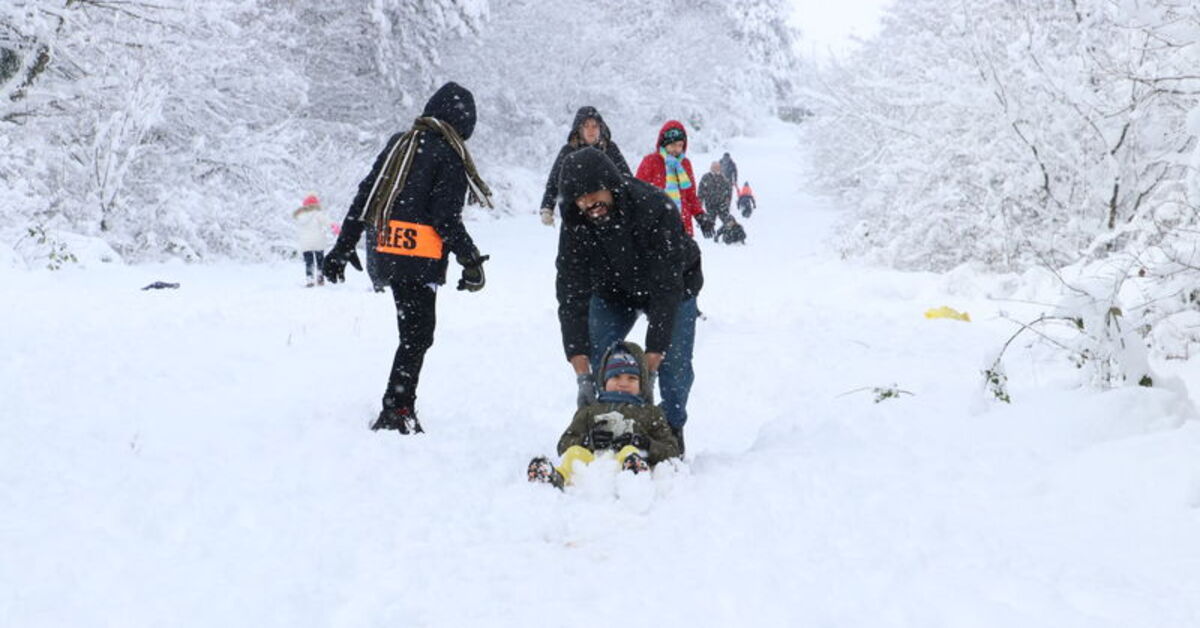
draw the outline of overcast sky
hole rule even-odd
[[[867,38],[876,33],[879,27],[878,21],[884,7],[893,0],[792,0],[794,7],[791,23],[802,30],[801,53],[824,56],[829,49],[839,56],[854,45],[850,40],[852,36]]]

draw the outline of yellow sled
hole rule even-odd
[[[927,310],[924,314],[925,318],[930,319],[945,318],[967,322],[971,321],[969,314],[965,312],[960,312],[947,306],[942,306]]]

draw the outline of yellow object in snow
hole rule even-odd
[[[557,469],[563,477],[566,484],[570,484],[576,461],[580,462],[585,465],[589,464],[595,460],[595,456],[590,450],[578,445],[573,445],[564,452],[561,462]]]
[[[564,452],[560,465],[556,468],[563,477],[565,484],[570,484],[576,461],[586,465],[591,463],[597,458],[590,450],[578,445],[573,445]],[[625,458],[634,453],[638,453],[638,449],[631,445],[627,445],[613,456],[619,464],[624,464]]]
[[[947,306],[941,306],[941,307],[929,309],[924,314],[925,318],[929,319],[942,318],[947,318],[967,322],[971,321],[969,314],[965,312],[960,312]]]

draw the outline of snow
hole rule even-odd
[[[524,481],[529,457],[550,453],[573,411],[574,378],[561,353],[553,285],[556,235],[530,215],[497,219],[475,212],[469,228],[490,260],[483,293],[440,292],[437,339],[425,362],[419,407],[428,434],[410,438],[369,432],[396,342],[391,296],[371,293],[365,275],[351,271],[349,284],[303,289],[302,264],[94,265],[57,271],[0,269],[0,626],[509,626],[540,625],[930,627],[1200,626],[1200,434],[1189,398],[1160,389],[1128,387],[1101,393],[1078,387],[1072,368],[1035,349],[1010,348],[1011,406],[987,399],[979,370],[1015,329],[999,312],[1020,315],[1039,290],[1015,276],[989,277],[962,266],[950,274],[904,273],[843,261],[826,244],[842,211],[805,191],[792,169],[801,161],[788,126],[727,146],[759,196],[744,248],[703,243],[705,267],[686,464],[648,478],[586,472],[567,494]],[[973,323],[925,319],[924,310],[944,305],[970,313]],[[1154,366],[1196,388],[1200,370],[1177,362]],[[894,385],[913,394],[875,403],[869,388]],[[139,290],[156,279],[181,283],[179,290]],[[692,155],[701,168],[713,155]]]

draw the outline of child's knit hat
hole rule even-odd
[[[304,207],[319,205],[319,200],[316,195],[310,194],[303,200],[302,205]]]
[[[603,373],[604,382],[620,374],[630,374],[641,377],[641,369],[639,364],[635,357],[629,352],[618,350],[610,354],[605,364]]]

